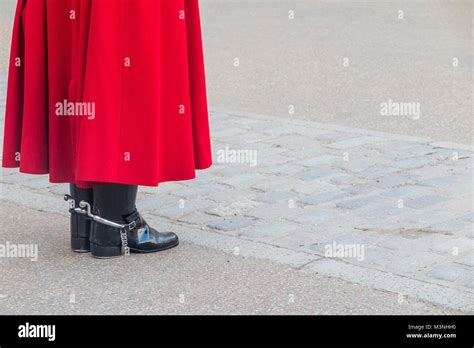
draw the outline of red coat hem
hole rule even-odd
[[[101,1],[85,0],[71,1],[57,0],[18,0],[11,50],[6,105],[4,140],[2,164],[4,168],[20,168],[21,173],[41,175],[48,174],[52,183],[84,183],[91,185],[96,182],[119,183],[135,185],[156,186],[161,182],[195,179],[195,171],[211,167],[212,160],[202,41],[198,0],[157,1],[153,0],[127,1],[105,0]],[[74,8],[75,20],[66,15]]]
[[[89,188],[91,187],[109,184],[115,184],[134,185],[152,187],[157,187],[163,183],[172,182],[187,181],[195,179],[197,177],[196,172],[199,171],[209,169],[213,164],[212,162],[207,165],[196,168],[196,171],[191,175],[182,175],[151,182],[144,180],[131,183],[130,180],[112,179],[100,179],[91,177],[84,180],[71,181],[70,179],[49,177],[49,182],[53,184],[60,184],[73,183],[83,188]],[[19,168],[19,172],[23,174],[38,175],[46,175],[51,174],[47,171],[40,171],[33,169],[23,168],[17,164],[13,165],[4,163],[1,167],[11,169]]]

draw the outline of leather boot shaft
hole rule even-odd
[[[93,188],[94,198],[94,210],[102,217],[109,220],[120,223],[124,223],[124,216],[127,216],[136,210],[136,203],[138,188],[138,186],[132,185],[111,184]]]

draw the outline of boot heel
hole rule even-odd
[[[81,189],[74,184],[70,184],[70,195],[65,195],[64,199],[70,203],[70,210],[71,214],[70,219],[71,244],[71,248],[74,252],[85,253],[90,251],[90,236],[91,222],[88,218],[73,211],[74,208],[79,208],[79,202],[83,201],[92,202],[93,200],[93,193],[92,189]]]
[[[93,257],[103,259],[113,258],[120,257],[122,254],[122,250],[120,246],[117,247],[113,246],[103,246],[95,244],[91,244],[91,253]]]
[[[88,238],[84,238],[71,236],[71,247],[74,252],[81,253],[86,253],[90,251],[90,242]]]
[[[90,251],[90,221],[84,217],[80,216],[76,213],[72,213],[71,218],[71,222],[70,226],[71,230],[71,249],[75,252],[81,253],[85,253]]]

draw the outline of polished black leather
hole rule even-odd
[[[137,186],[133,185],[124,185],[112,184],[94,188],[94,213],[105,219],[121,224],[128,224],[134,221],[136,225],[131,229],[127,230],[127,242],[131,252],[140,253],[148,253],[155,252],[171,248],[178,245],[179,241],[178,237],[175,233],[169,232],[162,233],[150,227],[138,212],[135,205],[137,194]],[[120,236],[120,229],[108,226],[98,222],[93,221],[91,232],[91,249],[93,257],[106,258],[120,256],[122,253],[122,242]]]
[[[94,198],[94,211],[101,217],[117,222],[123,222],[123,217],[130,214],[136,210],[136,201],[138,190],[138,186],[134,185],[110,184],[93,188]]]
[[[70,209],[71,214],[70,221],[71,243],[71,247],[73,251],[78,252],[86,252],[90,251],[90,242],[91,220],[87,216],[77,213]],[[75,202],[75,207],[78,208],[80,201],[85,201],[92,204],[93,200],[93,189],[82,189],[73,184],[70,184],[70,195]]]
[[[179,244],[178,236],[172,232],[159,232],[148,225],[143,217],[135,209],[135,212],[123,218],[128,224],[135,220],[136,227],[127,233],[129,246],[132,252],[153,252],[168,249]]]

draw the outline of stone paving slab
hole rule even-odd
[[[141,255],[132,255],[126,259],[98,260],[87,254],[77,254],[70,251],[68,245],[67,216],[25,208],[18,212],[16,204],[0,203],[0,218],[5,229],[3,239],[35,243],[38,247],[38,258],[34,263],[27,259],[8,258],[0,260],[0,314],[5,315],[116,315],[277,315],[397,315],[401,314],[462,315],[463,311],[451,310],[406,296],[401,302],[397,293],[372,289],[365,286],[304,271],[298,265],[305,262],[303,258],[293,268],[264,260],[247,257],[250,250],[263,252],[266,259],[278,255],[282,261],[295,262],[297,255],[286,254],[285,249],[277,249],[260,244],[263,248],[259,250],[254,249],[255,243],[242,241],[235,238],[220,239],[219,246],[229,249],[222,251],[209,248],[216,239],[206,231],[199,235],[192,230],[153,216],[152,224],[179,232],[182,239],[197,237],[193,243],[182,242],[178,248],[145,257]],[[36,226],[35,233],[31,234],[31,226]]]
[[[270,116],[221,112],[212,114],[215,165],[210,170],[200,173],[195,181],[163,184],[158,188],[141,188],[138,205],[150,221],[174,226],[184,240],[230,252],[241,252],[250,257],[263,258],[377,288],[415,297],[451,308],[474,312],[473,266],[472,203],[473,183],[472,179],[473,149],[469,146],[330,125],[301,120],[275,119]],[[16,170],[3,170],[1,174],[1,200],[39,209],[67,214],[61,195],[67,189],[67,185],[50,185],[45,179],[18,174]],[[229,151],[252,150],[257,154],[257,162],[254,166],[244,157],[240,163],[219,161],[219,152]]]

